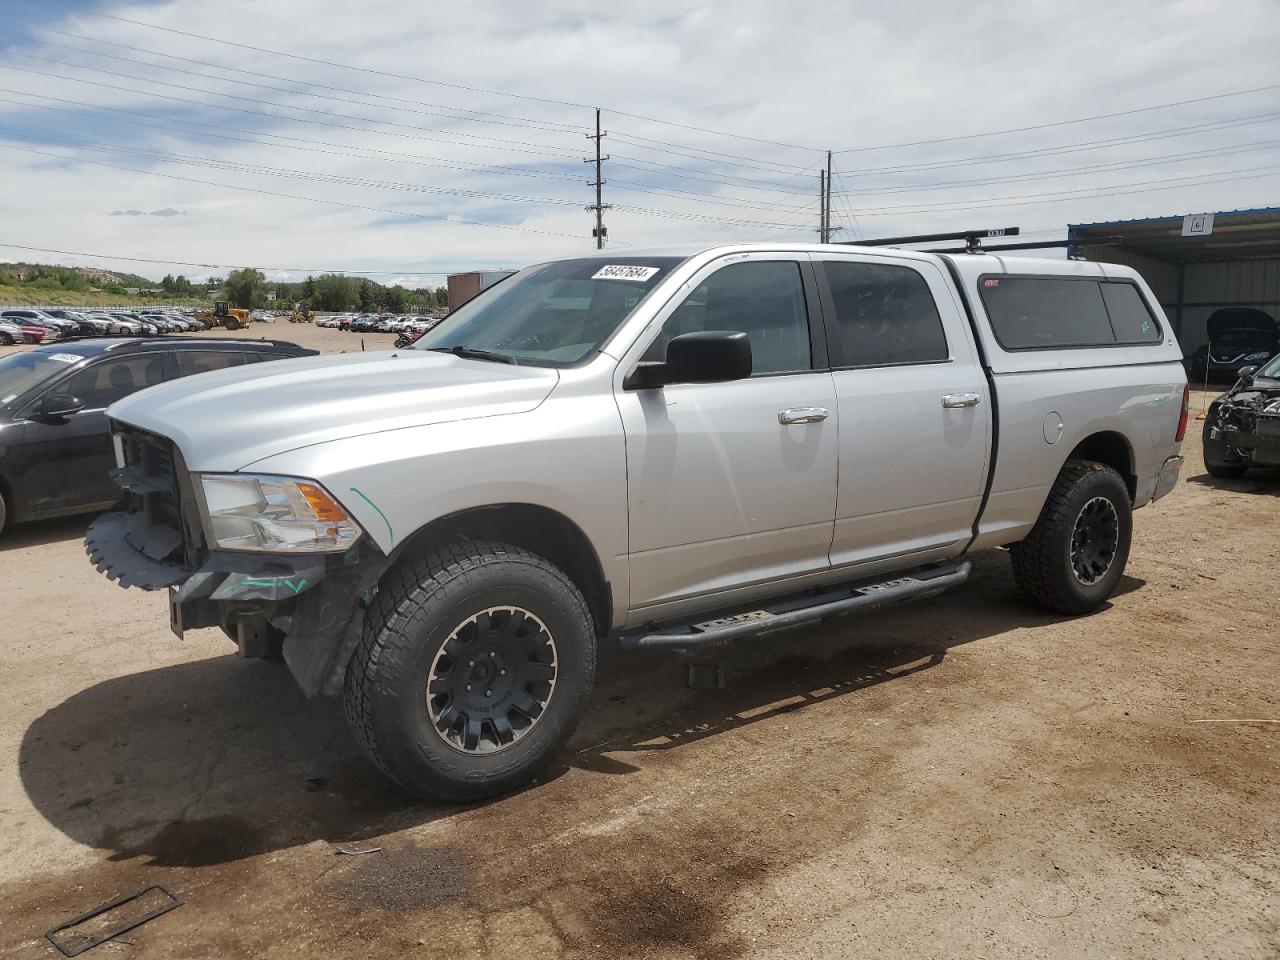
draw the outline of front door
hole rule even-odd
[[[28,415],[24,430],[24,443],[29,467],[26,473],[26,498],[31,515],[38,516],[99,507],[117,499],[121,492],[108,474],[116,466],[106,409],[111,403],[145,387],[165,380],[165,357],[158,351],[95,361],[52,386],[45,393],[70,394],[84,402],[84,407],[77,413],[56,422],[46,422]]]
[[[732,330],[746,332],[752,344],[753,377],[741,381],[704,384],[673,384],[657,389],[616,391],[626,436],[630,542],[630,605],[633,609],[712,595],[731,588],[782,580],[827,568],[834,507],[837,448],[834,383],[822,360],[816,363],[810,313],[818,310],[809,261],[755,253],[726,265],[710,265],[689,283],[686,295],[669,306],[644,359],[661,360],[670,337],[698,330]],[[816,341],[820,359],[826,344]]]

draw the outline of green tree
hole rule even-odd
[[[407,310],[409,305],[409,292],[398,284],[385,290],[384,304],[387,311],[403,315]]]
[[[377,309],[378,293],[378,285],[365,278],[359,281],[358,298],[360,311],[367,313]]]
[[[353,309],[359,300],[356,282],[352,278],[338,274],[325,274],[313,280],[314,295],[308,298],[317,309],[329,311],[344,311]]]
[[[448,306],[448,290],[446,286],[441,286],[436,288],[435,293],[435,305],[440,308]]]
[[[172,274],[166,274],[161,281],[161,288],[164,292],[172,294],[176,292],[175,287],[175,280]]]
[[[246,268],[229,274],[223,286],[224,297],[231,302],[233,306],[254,309],[265,305],[267,298],[267,285],[265,275],[258,269]]]

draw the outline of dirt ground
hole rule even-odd
[[[1214,481],[1204,473],[1195,421],[1182,482],[1163,502],[1138,512],[1127,579],[1109,607],[1084,620],[1047,617],[1017,597],[1003,553],[981,557],[972,584],[929,602],[742,643],[720,657],[728,689],[690,690],[684,661],[671,655],[605,654],[597,695],[564,763],[549,780],[497,801],[466,807],[414,802],[389,786],[358,752],[333,701],[303,699],[281,667],[238,659],[219,631],[197,631],[180,643],[168,631],[164,595],[122,590],[96,573],[82,555],[83,519],[28,525],[0,539],[0,580],[5,586],[0,664],[0,957],[57,957],[42,932],[109,898],[161,883],[185,904],[87,955],[148,957],[603,957],[1280,958],[1280,686],[1276,642],[1280,477]],[[360,336],[279,323],[266,334],[332,349],[360,349]],[[386,348],[388,336],[364,336],[368,349]]]

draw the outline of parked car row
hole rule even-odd
[[[349,330],[353,332],[398,333],[421,334],[431,329],[444,318],[429,316],[382,314],[339,314],[318,318],[315,322],[315,326]]]
[[[8,345],[18,343],[36,344],[86,337],[117,336],[155,336],[206,330],[204,324],[183,311],[150,311],[140,313],[110,310],[81,311],[65,309],[16,308],[0,311],[0,344]]]

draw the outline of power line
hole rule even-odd
[[[905,142],[846,148],[835,152],[844,154],[948,143],[1016,133],[1021,133],[1127,116],[1169,108],[1206,102],[1280,89],[1280,83],[1247,89],[1204,96],[1143,107],[1067,120],[947,137]]]
[[[170,266],[192,266],[209,269],[248,269],[246,264],[220,264],[123,256],[118,254],[92,253],[1,242],[0,248],[16,249],[55,254]],[[255,266],[251,268],[263,271],[312,274],[377,275],[446,276],[456,271],[436,271],[409,269],[383,270],[356,270],[325,268],[311,268]]]
[[[469,140],[486,141],[485,145],[494,144],[503,144],[546,149],[550,144],[462,133],[442,128],[434,128],[352,115],[249,97],[124,73],[11,51],[10,55],[134,81],[151,84],[280,109],[338,117],[347,120],[432,133],[444,133]],[[216,103],[200,102],[200,105],[217,109],[232,109]],[[155,96],[161,96],[149,91],[138,91],[131,92]],[[58,78],[76,81],[81,78],[60,76]],[[10,65],[8,69],[21,69]]]
[[[75,39],[203,66],[238,74],[243,73],[254,76],[311,87],[390,101],[449,110],[457,114],[470,114],[502,123],[535,125],[546,124],[574,131],[580,131],[580,124],[569,124],[548,119],[535,119],[434,103],[323,84],[312,80],[300,80],[246,69],[239,65],[227,66],[207,61],[147,49],[117,42],[57,30],[45,27],[44,32]],[[177,72],[177,68],[120,57],[110,58]],[[83,49],[41,41],[46,45],[81,52],[100,57],[110,56]],[[241,83],[248,83],[233,77],[219,78]],[[459,116],[455,118],[465,120],[471,118]]]
[[[304,62],[350,70],[363,73],[487,95],[585,109],[594,109],[593,106],[573,101],[533,95],[494,90],[460,83],[436,80],[295,54],[194,33],[94,11],[85,10],[80,13],[210,42],[217,43]],[[609,112],[617,115],[673,127],[760,143],[797,149],[812,150],[817,148],[770,140],[671,121],[609,108]]]
[[[195,71],[188,67],[177,67],[153,63],[138,59],[113,55],[62,44],[50,43],[46,41],[44,46],[163,71],[180,72],[185,76],[194,76],[225,83],[231,83],[292,95],[304,95],[324,100],[353,105],[474,123],[485,123],[500,126],[512,126],[518,129],[531,129],[560,134],[578,131],[567,129],[559,129],[532,121],[501,120],[488,117],[476,117],[460,116],[456,113],[446,113],[435,110],[423,110],[405,106],[395,106],[345,98],[308,90],[301,90],[250,81],[239,77],[221,76],[211,73]],[[97,69],[70,60],[30,57],[82,69]],[[243,74],[283,80],[294,83],[298,82],[261,73],[242,69]],[[100,70],[105,73],[146,82],[160,82],[146,78]],[[381,95],[352,91],[346,91],[358,96],[377,97]],[[316,84],[325,89],[343,89]],[[192,60],[188,62],[203,64],[205,62]],[[155,56],[167,56],[156,52]],[[215,93],[221,97],[226,94]]]
[[[477,146],[446,138],[387,132],[367,128],[327,122],[301,117],[292,117],[178,97],[96,81],[3,64],[0,68],[147,96],[206,108],[240,113],[296,123],[303,123],[370,134],[431,142],[439,142],[468,147]],[[522,149],[518,147],[489,145],[488,149],[509,152],[528,154],[565,160],[572,159],[566,156],[547,153],[543,150]]]

